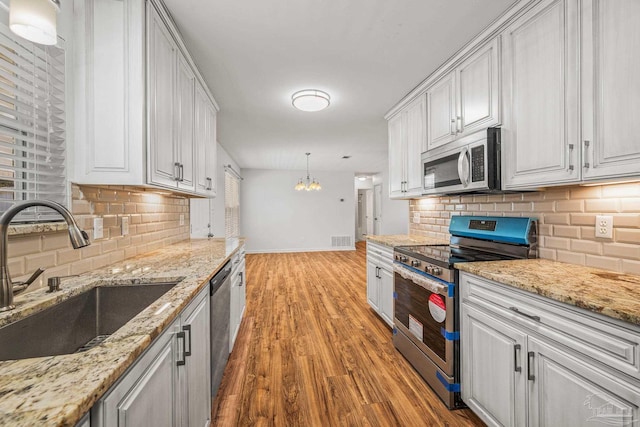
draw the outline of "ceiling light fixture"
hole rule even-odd
[[[295,186],[294,189],[298,191],[304,190],[309,191],[313,190],[318,191],[322,188],[320,184],[317,180],[310,178],[309,169],[309,157],[311,153],[305,153],[307,157],[307,170],[306,179],[300,178],[298,182]]]
[[[330,104],[330,96],[325,92],[314,89],[308,89],[295,92],[292,96],[292,105],[296,108],[302,111],[313,112],[319,111],[327,108]]]
[[[11,0],[9,14],[9,19],[10,29],[16,34],[32,42],[45,45],[55,45],[57,42],[57,13],[60,9],[60,0]]]

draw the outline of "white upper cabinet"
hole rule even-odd
[[[459,136],[463,136],[497,124],[501,122],[499,96],[500,92],[499,65],[499,39],[494,38],[463,62],[456,70],[457,93],[458,129]]]
[[[74,163],[70,165],[70,181],[82,184],[129,185],[162,187],[185,193],[215,196],[214,166],[207,163],[207,154],[203,152],[204,163],[199,161],[197,144],[213,140],[208,146],[215,146],[215,117],[218,108],[160,0],[74,0],[74,54],[75,130]],[[197,123],[196,86],[199,86],[214,116],[207,121],[207,137],[198,134]],[[211,181],[201,190],[197,184],[211,176]],[[215,159],[215,151],[208,157]]]
[[[640,58],[628,52],[640,51],[640,2],[632,0],[611,1],[591,0],[545,0],[526,13],[507,28],[503,35],[504,85],[505,116],[503,134],[503,153],[504,185],[506,189],[526,189],[580,182],[614,180],[640,176],[640,121],[636,120],[640,113]]]
[[[503,161],[504,185],[507,189],[574,182],[579,181],[578,122],[577,106],[579,74],[577,64],[578,55],[577,0],[544,0],[510,25],[503,33],[504,93]]]
[[[427,136],[427,150],[431,150],[455,140],[457,132],[456,127],[455,82],[455,73],[451,72],[439,80],[432,86],[428,88],[426,93],[427,99]]]
[[[474,52],[463,61],[452,71],[443,76],[432,85],[427,88],[427,145],[425,150],[431,150],[450,143],[464,136],[474,132],[500,123],[500,107],[499,96],[500,92],[499,77],[499,40],[494,38]]]
[[[389,167],[389,189],[391,197],[397,196],[402,197],[404,190],[404,151],[405,147],[403,135],[403,122],[405,118],[403,114],[399,113],[388,121],[388,133]]]
[[[389,160],[390,198],[407,198],[422,195],[421,152],[425,150],[426,97],[421,95],[395,116],[388,121],[389,140]]]
[[[582,167],[583,180],[589,180],[640,175],[640,80],[640,25],[640,2],[636,0],[617,0],[613,1],[593,0],[583,0],[581,9],[583,33],[581,54],[582,90],[582,146],[583,152]]]
[[[195,104],[195,128],[196,168],[197,172],[196,183],[196,192],[201,195],[212,196],[216,196],[216,173],[217,153],[216,130],[216,112],[214,107],[207,96],[204,90],[200,85],[196,85]]]

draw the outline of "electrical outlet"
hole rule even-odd
[[[121,232],[122,236],[125,236],[129,234],[129,217],[122,217],[121,220]]]
[[[612,238],[613,224],[613,216],[596,215],[595,234],[595,238]]]
[[[103,218],[94,218],[93,223],[93,235],[94,239],[100,239],[104,237],[103,228]]]
[[[416,224],[420,223],[420,213],[418,212],[414,212],[413,217],[413,223],[417,223]]]
[[[179,224],[180,226],[184,226],[185,222],[185,218],[184,214],[180,214],[179,220]]]

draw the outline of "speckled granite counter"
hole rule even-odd
[[[48,294],[42,289],[16,298],[16,309],[8,313],[0,313],[0,325],[6,324],[98,285],[122,285],[153,281],[180,281],[177,285],[101,344],[83,353],[0,362],[0,426],[27,426],[42,425],[73,426],[113,384],[162,331],[173,321],[190,301],[207,283],[214,273],[237,251],[238,247],[227,248],[224,239],[186,241],[124,261],[76,278],[65,279],[58,293]],[[167,303],[171,304],[163,311],[157,310]]]
[[[640,276],[626,274],[541,259],[533,260],[523,260],[465,263],[455,264],[456,268],[489,279],[565,303],[579,307],[640,326]]]
[[[367,235],[367,241],[392,247],[399,246],[409,246],[433,244],[449,244],[449,240],[438,239],[413,235]]]

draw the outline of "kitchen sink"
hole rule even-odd
[[[177,282],[169,283],[149,283],[132,285],[102,286],[96,287],[25,318],[0,328],[0,361],[67,354],[85,351],[100,343],[177,284]]]

